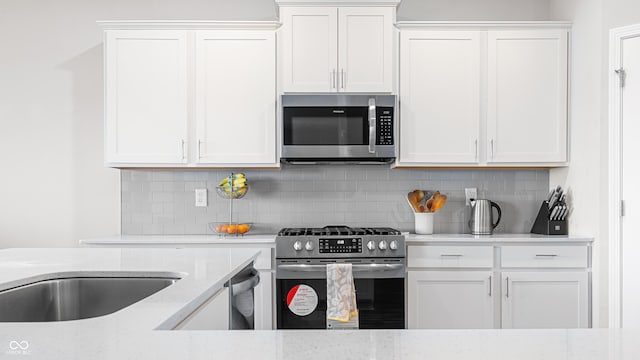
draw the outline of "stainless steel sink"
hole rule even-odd
[[[163,277],[66,277],[35,282],[13,288],[0,292],[0,322],[41,322],[75,320],[97,317],[110,314],[133,304],[163,289],[176,282],[179,278]]]

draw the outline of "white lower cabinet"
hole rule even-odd
[[[502,298],[502,328],[588,328],[588,303],[589,296],[588,291],[588,273],[583,271],[576,272],[502,272],[503,293]]]
[[[229,314],[230,310],[229,295],[229,289],[226,286],[210,298],[186,319],[175,328],[175,330],[229,330]]]
[[[441,243],[409,245],[407,253],[408,264],[407,285],[407,323],[409,329],[471,329],[496,328],[590,328],[590,252],[588,243],[542,245],[525,243],[507,245],[498,243],[448,245]]]
[[[260,282],[254,289],[254,326],[255,330],[273,330],[273,303],[272,299],[273,295],[274,279],[274,273],[267,270],[263,271],[259,271],[260,277]]]
[[[409,308],[408,327],[412,329],[438,329],[493,328],[493,298],[492,279],[493,273],[489,271],[408,271],[408,304]]]

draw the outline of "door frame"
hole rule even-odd
[[[611,29],[609,39],[609,63],[608,67],[609,99],[608,103],[609,109],[609,139],[608,149],[609,153],[608,196],[609,200],[608,205],[609,264],[609,328],[620,328],[622,314],[621,303],[622,299],[621,248],[621,223],[622,207],[621,200],[622,172],[621,161],[622,149],[621,138],[622,115],[621,108],[622,94],[620,80],[615,71],[621,68],[622,52],[621,42],[626,39],[640,36],[640,24]]]

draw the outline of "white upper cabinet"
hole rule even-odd
[[[337,7],[312,7],[292,8],[286,7],[281,9],[283,53],[281,66],[284,92],[329,92],[337,90],[336,76],[338,70],[337,59]]]
[[[454,31],[402,31],[401,38],[400,117],[401,115],[399,161],[404,164],[441,163],[476,164],[479,160],[480,122],[480,95],[481,79],[480,36],[479,32]]]
[[[338,49],[340,75],[339,80],[340,87],[338,91],[351,92],[392,92],[393,48],[392,44],[393,34],[393,16],[394,12],[393,8],[341,7],[338,9],[339,21],[338,25],[339,33]]]
[[[186,162],[187,120],[188,116],[187,99],[187,31],[167,30],[125,30],[119,31],[115,30],[106,32],[105,41],[106,52],[105,73],[105,112],[106,118],[105,159],[106,163],[121,163],[178,164]]]
[[[568,23],[520,23],[506,24],[484,23],[400,22],[400,31],[400,130],[398,166],[565,166],[568,161],[567,151],[568,103]]]
[[[200,31],[195,34],[196,74],[196,162],[202,164],[249,165],[276,164],[276,88],[276,64],[275,33],[271,31],[252,31],[228,30],[226,31]]]
[[[567,162],[567,85],[568,59],[567,46],[568,34],[566,30],[536,30],[534,31],[492,31],[488,33],[488,118],[487,129],[488,163],[533,162]]]
[[[113,167],[164,167],[169,168],[192,167],[261,167],[274,168],[279,167],[277,156],[277,125],[276,30],[279,25],[275,22],[170,22],[140,21],[126,22],[108,21],[101,24],[105,27],[105,78],[106,86],[105,109],[105,163]]]
[[[321,6],[317,7],[301,6],[283,6],[280,11],[282,41],[281,45],[282,65],[282,88],[284,92],[393,92],[393,25],[395,18],[395,7],[343,7]]]

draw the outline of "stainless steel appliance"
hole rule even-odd
[[[276,238],[276,279],[277,329],[326,329],[326,263],[351,263],[353,267],[360,329],[405,329],[405,279],[406,259],[405,238],[399,231],[389,228],[351,228],[344,226],[329,226],[322,228],[286,228],[281,230]]]
[[[294,163],[364,163],[371,164],[392,162],[396,157],[396,143],[395,136],[397,129],[395,110],[396,106],[396,95],[333,95],[283,95],[281,100],[282,110],[282,139],[281,158],[283,162]]]
[[[490,235],[498,225],[501,219],[501,209],[495,202],[485,199],[471,199],[471,214],[469,222],[469,227],[472,235]],[[498,215],[495,224],[493,221],[493,208],[497,209]]]

